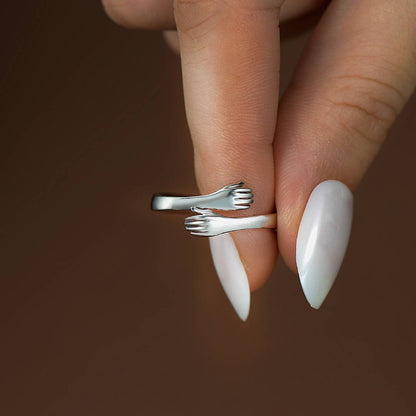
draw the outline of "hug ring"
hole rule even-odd
[[[184,196],[165,194],[158,194],[153,196],[151,204],[152,210],[192,210],[198,214],[185,219],[185,229],[193,235],[210,237],[235,231],[251,229],[259,229],[263,228],[272,229],[276,229],[276,213],[246,217],[226,217],[211,210],[233,211],[247,209],[253,201],[253,194],[251,189],[247,188],[243,188],[244,182],[239,183],[226,186],[210,194],[195,196]]]

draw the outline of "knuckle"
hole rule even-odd
[[[133,6],[132,1],[124,0],[102,0],[103,5],[106,13],[110,19],[121,26],[129,28],[135,25],[132,18],[133,13],[132,12]]]
[[[257,13],[274,13],[278,14],[281,6],[284,0],[174,0],[174,12],[176,24],[178,31],[189,35],[192,37],[198,37],[210,31],[222,17],[236,13],[244,20],[245,18],[252,17]]]
[[[129,13],[131,7],[131,3],[129,2],[117,0],[102,0],[103,7],[108,17],[114,22],[122,26],[129,26],[129,16],[131,16],[131,13]]]
[[[128,28],[145,28],[152,25],[149,19],[151,12],[160,6],[158,0],[102,0],[104,9],[109,18],[119,25]]]
[[[366,77],[354,75],[349,76],[337,77],[336,87],[332,89],[332,93],[328,98],[329,104],[334,122],[350,133],[351,137],[359,140],[363,140],[374,145],[379,146],[385,138],[389,129],[395,120],[400,109],[402,101],[400,91],[392,84],[373,77]]]
[[[221,1],[213,0],[174,0],[174,13],[177,29],[180,33],[189,34],[192,36],[196,33],[198,37],[201,33],[206,32],[206,28],[211,26],[211,25],[219,14],[221,9],[223,6]]]

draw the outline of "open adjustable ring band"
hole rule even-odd
[[[195,207],[228,211],[231,210],[241,210],[249,208],[250,204],[253,203],[253,194],[250,188],[243,188],[244,182],[241,182],[233,185],[226,186],[211,194],[195,196],[161,195],[154,195],[152,199],[151,206],[152,210],[158,211],[163,210],[189,210]]]

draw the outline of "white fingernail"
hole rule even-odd
[[[237,249],[232,237],[228,234],[224,234],[209,238],[210,247],[214,264],[216,270],[224,290],[236,312],[241,320],[245,321],[248,317],[250,306],[250,291],[246,272],[242,263]]]
[[[296,259],[299,276],[304,293],[308,301],[313,308],[318,309],[325,299],[335,280],[342,263],[347,247],[352,223],[353,201],[353,195],[346,185],[338,181],[329,180],[319,184],[312,192],[307,203],[299,228],[296,247]]]

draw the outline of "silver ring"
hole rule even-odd
[[[250,229],[276,229],[277,218],[276,213],[271,214],[246,217],[226,217],[211,210],[233,211],[247,209],[253,202],[253,193],[251,189],[247,188],[243,188],[244,182],[238,183],[226,186],[210,194],[195,196],[184,196],[164,194],[153,195],[151,206],[152,210],[158,211],[163,210],[192,210],[198,214],[185,219],[185,228],[191,235],[210,237],[231,232]]]

